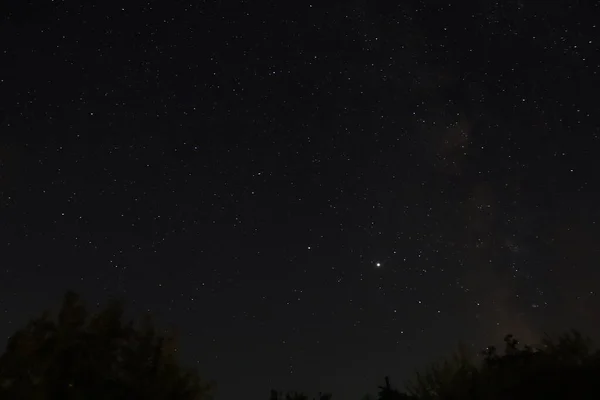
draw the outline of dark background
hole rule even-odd
[[[451,351],[461,339],[475,352],[510,332],[526,341],[574,327],[597,334],[600,225],[598,171],[600,62],[598,2],[432,1],[379,2],[171,1],[9,1],[0,5],[0,343],[44,308],[56,308],[65,289],[80,291],[92,309],[113,296],[124,296],[132,313],[153,312],[163,325],[179,327],[182,359],[219,383],[217,399],[266,398],[270,388],[333,391],[335,398],[352,399],[373,391],[387,373],[397,385],[419,368]]]

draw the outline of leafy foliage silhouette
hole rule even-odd
[[[489,400],[512,399],[516,400],[551,399],[600,399],[600,352],[592,350],[591,340],[582,336],[578,331],[574,330],[560,336],[556,342],[547,335],[538,347],[526,346],[520,347],[518,340],[509,334],[504,338],[505,348],[503,354],[499,354],[494,346],[489,347],[482,353],[483,359],[479,366],[463,352],[459,351],[452,359],[433,365],[423,373],[418,373],[413,381],[408,386],[409,393],[419,399],[452,400],[456,399]]]
[[[146,317],[138,324],[123,322],[123,303],[119,301],[110,302],[105,308],[89,316],[79,296],[69,291],[65,296],[56,320],[47,312],[10,337],[6,350],[0,357],[0,399],[60,400],[148,399],[203,400],[211,398],[212,386],[200,380],[194,371],[185,369],[178,364],[176,357],[176,341],[172,335],[164,336],[158,334],[150,318]]]
[[[178,362],[176,338],[172,335],[160,335],[148,315],[137,323],[133,321],[123,322],[124,307],[121,301],[113,301],[96,313],[89,314],[78,295],[67,291],[56,319],[46,312],[10,337],[5,351],[0,357],[0,399],[55,400],[207,400],[212,398],[214,385],[202,381],[194,371],[183,368]],[[554,340],[548,336],[543,337],[538,346],[522,345],[511,335],[505,336],[503,354],[494,346],[486,347],[478,361],[461,345],[453,356],[417,373],[404,392],[391,387],[389,378],[385,376],[385,385],[379,387],[376,400],[497,400],[600,399],[600,351],[593,348],[591,340],[573,329]],[[301,392],[282,393],[272,389],[270,400],[309,400],[309,396]],[[332,400],[331,393],[320,393],[314,400]]]
[[[467,351],[465,346],[460,345],[452,357],[433,364],[422,372],[417,372],[413,380],[408,383],[405,393],[391,387],[389,377],[385,377],[385,385],[379,387],[378,396],[365,395],[362,400],[503,400],[600,399],[600,351],[593,350],[591,340],[582,336],[578,331],[572,330],[560,336],[555,341],[546,335],[537,346],[526,345],[521,347],[519,341],[512,335],[506,335],[504,339],[504,351],[501,355],[495,346],[490,346],[482,352],[479,361]],[[285,400],[308,400],[304,394],[291,394]],[[271,400],[284,400],[273,390]]]

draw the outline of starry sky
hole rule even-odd
[[[0,26],[0,342],[47,307],[58,304],[65,289],[77,290],[92,307],[118,295],[125,298],[132,313],[152,312],[162,324],[179,328],[182,360],[218,382],[217,400],[266,398],[272,386],[283,390],[332,391],[337,398],[353,399],[374,391],[388,373],[398,385],[416,369],[450,352],[460,339],[476,350],[510,332],[525,340],[575,327],[589,334],[598,333],[600,208],[599,159],[600,7],[597,2],[469,1],[342,1],[338,2],[212,1],[12,1],[2,2]]]

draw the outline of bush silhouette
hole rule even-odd
[[[88,314],[79,296],[69,291],[65,296],[57,318],[53,320],[47,312],[17,332],[9,339],[5,353],[0,358],[0,398],[12,399],[45,400],[164,399],[187,400],[202,400],[210,398],[211,386],[202,382],[194,372],[186,370],[179,365],[175,356],[176,344],[173,337],[158,335],[150,319],[145,317],[139,324],[123,323],[123,306],[121,302],[113,301],[100,311],[92,315]]]

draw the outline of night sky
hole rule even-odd
[[[182,360],[218,382],[217,400],[267,398],[270,389],[334,392],[334,398],[355,399],[376,390],[386,374],[399,386],[416,369],[450,352],[461,339],[476,351],[510,332],[527,341],[575,327],[591,335],[599,333],[600,287],[600,100],[600,7],[598,2],[464,1],[341,2],[209,1],[3,1],[0,10],[0,343],[47,307],[56,307],[67,288],[80,292],[92,308],[116,296],[124,296],[133,315],[150,310],[163,325],[179,328]]]

